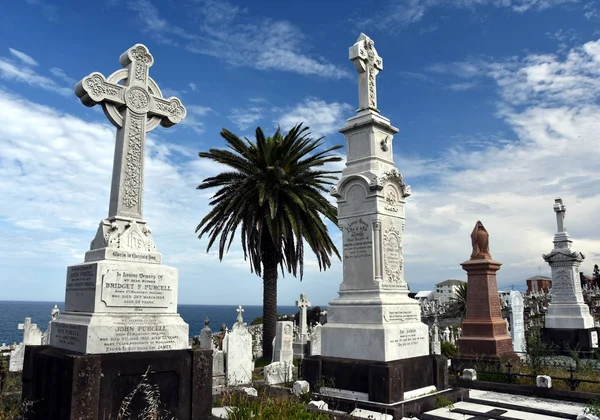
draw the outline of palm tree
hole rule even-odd
[[[277,316],[277,291],[278,265],[284,276],[286,270],[294,276],[303,276],[304,240],[316,255],[320,270],[325,270],[331,266],[330,256],[334,253],[340,259],[339,253],[328,234],[328,230],[321,215],[337,225],[337,209],[325,199],[322,193],[337,180],[336,172],[317,168],[329,163],[340,161],[341,157],[331,153],[343,146],[335,146],[319,152],[322,138],[312,139],[307,127],[297,124],[284,137],[278,128],[273,137],[265,137],[260,127],[256,129],[256,141],[243,140],[224,128],[220,133],[230,150],[214,149],[199,153],[200,158],[207,158],[231,168],[226,171],[203,180],[197,189],[219,188],[210,201],[212,208],[196,228],[200,238],[207,233],[209,238],[207,253],[218,238],[219,256],[220,261],[229,249],[238,228],[245,259],[249,260],[251,271],[263,277],[263,357],[270,359],[272,355],[272,342],[275,335]]]
[[[466,313],[467,305],[468,283],[464,282],[459,284],[455,290],[456,292],[455,297],[451,299],[456,303],[457,308],[456,309],[461,318],[465,318],[464,317]]]

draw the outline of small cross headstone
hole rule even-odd
[[[299,322],[298,329],[299,341],[303,343],[307,341],[308,336],[307,315],[307,308],[311,306],[311,303],[307,299],[306,294],[300,294],[300,300],[296,301],[296,306],[300,309],[299,314]]]
[[[378,112],[377,107],[376,84],[376,76],[383,68],[382,59],[378,54],[374,47],[374,41],[364,34],[361,33],[356,43],[350,48],[349,55],[355,66],[359,74],[359,110],[371,109]]]
[[[243,318],[243,314],[244,310],[240,304],[236,310],[236,311],[238,314],[236,319],[236,323],[243,324],[244,322]]]
[[[555,203],[553,207],[554,210],[556,214],[557,222],[557,230],[559,233],[562,232],[566,232],[565,217],[566,210],[566,206],[563,204],[562,199],[558,198],[559,199],[555,199]]]
[[[252,380],[252,371],[253,367],[252,356],[252,336],[245,324],[244,325],[242,314],[244,310],[240,305],[236,310],[237,314],[237,321],[234,325],[231,332],[226,333],[226,368],[227,384],[231,386],[251,384]]]

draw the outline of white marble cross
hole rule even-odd
[[[307,319],[307,307],[311,307],[311,303],[307,299],[306,294],[300,294],[300,300],[296,301],[296,307],[300,308],[298,333],[300,338],[308,336]]]
[[[33,324],[31,323],[31,319],[30,317],[26,317],[24,321],[24,323],[20,323],[18,324],[18,328],[19,330],[23,330],[23,343],[28,344],[30,344],[30,336],[32,332],[36,329],[37,329],[37,324]]]
[[[565,217],[566,210],[566,206],[562,203],[562,199],[558,198],[559,199],[555,199],[555,203],[553,207],[553,208],[556,213],[557,223],[558,232],[566,232]]]
[[[356,43],[349,49],[349,57],[353,62],[359,74],[359,110],[370,109],[377,111],[376,75],[383,69],[382,58],[378,56],[377,52],[374,47],[374,43],[366,34],[361,33]]]
[[[84,105],[91,107],[100,103],[108,119],[117,127],[117,131],[109,211],[109,218],[120,216],[142,219],[144,159],[146,134],[158,126],[170,127],[182,121],[186,115],[186,111],[179,99],[174,97],[164,99],[158,86],[149,75],[149,69],[155,60],[143,44],[136,44],[121,55],[119,61],[124,68],[116,71],[107,78],[97,72],[92,73],[80,81],[75,88],[75,92]]]
[[[243,316],[244,308],[243,310],[242,306],[238,306],[238,307],[236,310],[237,314],[238,313],[236,321],[241,324],[243,324]]]

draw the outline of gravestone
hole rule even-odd
[[[405,225],[405,201],[411,190],[394,164],[393,136],[400,131],[377,109],[376,75],[383,69],[383,62],[370,38],[363,33],[349,50],[349,57],[358,72],[358,90],[359,108],[356,115],[348,119],[345,127],[339,131],[346,137],[347,159],[340,180],[330,193],[337,199],[339,226],[342,232],[343,278],[336,298],[327,305],[327,322],[322,328],[321,356],[309,356],[303,360],[302,374],[312,387],[316,387],[324,376],[331,378],[344,395],[367,394],[370,401],[386,403],[398,402],[410,396],[412,392],[438,385],[442,388],[447,387],[447,376],[438,375],[441,359],[430,355],[428,328],[421,320],[421,309],[418,301],[409,297],[409,289],[404,277],[403,241]]]
[[[299,309],[299,317],[298,330],[299,342],[304,343],[308,342],[308,336],[307,313],[307,308],[311,306],[311,303],[307,299],[306,294],[300,294],[300,300],[296,301],[296,305]]]
[[[510,332],[513,344],[513,348],[516,353],[525,353],[526,351],[525,329],[524,322],[524,306],[523,297],[520,292],[512,290],[509,295]]]
[[[552,274],[551,300],[545,319],[545,326],[543,335],[546,342],[556,345],[563,351],[567,351],[569,346],[576,342],[581,351],[590,351],[592,347],[592,333],[597,330],[594,325],[594,321],[588,306],[584,301],[580,281],[579,267],[585,257],[581,252],[573,251],[572,246],[573,241],[568,233],[565,222],[566,208],[561,199],[556,198],[553,209],[556,214],[557,224],[557,232],[553,239],[554,249],[549,253],[543,255],[543,259],[550,265]]]
[[[273,362],[282,362],[293,363],[293,322],[289,321],[278,321],[276,324],[276,334],[273,347]]]
[[[462,268],[467,272],[468,282],[466,308],[466,314],[462,323],[462,333],[457,342],[461,360],[469,361],[478,360],[495,362],[502,360],[516,358],[511,339],[506,328],[506,323],[502,316],[497,284],[496,273],[502,264],[493,260],[489,248],[489,235],[482,223],[478,220],[471,234],[472,255],[470,259],[461,264]]]
[[[44,345],[48,345],[50,344],[50,340],[53,321],[57,318],[60,312],[60,311],[57,305],[54,305],[54,307],[51,311],[51,319],[48,324],[48,328],[44,334],[43,335],[41,344]]]
[[[65,307],[52,323],[49,346],[26,348],[23,378],[23,400],[39,401],[27,419],[58,419],[97,420],[117,417],[121,402],[146,378],[149,385],[160,392],[162,406],[176,419],[204,418],[210,414],[212,360],[210,351],[190,348],[188,326],[177,313],[178,293],[178,269],[162,264],[162,255],[157,251],[151,230],[143,216],[144,169],[146,134],[159,126],[170,127],[185,119],[186,111],[178,98],[163,98],[161,90],[148,73],[155,60],[144,45],[136,44],[121,55],[119,61],[122,67],[107,77],[95,71],[75,85],[75,92],[85,106],[101,105],[105,114],[117,130],[108,215],[100,224],[82,263],[67,267]],[[136,416],[143,411],[146,403],[140,393],[132,402],[131,415]],[[72,381],[63,378],[78,378]]]
[[[42,338],[43,334],[36,324],[31,324],[31,318],[27,317],[23,323],[18,324],[18,329],[23,331],[23,340],[10,354],[9,372],[19,372],[23,370],[25,351],[25,346],[38,346],[42,344]]]
[[[204,322],[204,328],[201,330],[199,339],[200,343],[200,348],[205,349],[214,349],[213,333],[209,326],[210,321],[207,317]]]
[[[312,329],[310,336],[310,342],[309,351],[311,356],[316,355],[321,355],[321,345],[322,325],[318,322]]]
[[[252,356],[252,337],[247,328],[243,320],[243,309],[240,305],[236,310],[238,314],[236,322],[233,326],[232,330],[227,334],[226,353],[226,367],[227,385],[232,386],[252,384],[252,371],[253,367]]]

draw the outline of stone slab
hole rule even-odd
[[[150,372],[147,377],[150,384],[158,387],[160,394],[160,404],[169,414],[168,418],[174,417],[180,420],[205,419],[210,416],[212,404],[212,356],[209,351],[196,349],[137,353],[84,355],[45,346],[27,347],[23,375],[23,399],[36,402],[27,416],[27,420],[103,420],[117,417],[122,402],[137,386],[146,372]],[[134,396],[129,407],[133,417],[137,417],[146,404],[140,392]]]
[[[309,382],[312,389],[324,386],[368,395],[368,401],[390,404],[402,401],[405,393],[432,385],[441,390],[446,389],[448,385],[447,359],[442,356],[427,355],[419,357],[388,362],[383,362],[336,358],[321,356],[311,356],[304,359],[302,365],[302,377]]]
[[[121,262],[104,260],[78,264],[68,267],[66,279],[65,312],[125,313],[177,313],[177,297],[178,269],[162,265],[134,262]]]
[[[53,323],[51,346],[76,352],[89,354],[108,353],[138,352],[168,350],[179,350],[189,348],[189,327],[178,314],[148,314],[135,316],[130,314],[84,314],[63,312]]]
[[[143,251],[137,251],[125,249],[105,248],[98,249],[94,249],[86,252],[84,262],[92,262],[102,260],[108,260],[124,262],[136,262],[156,264],[162,264],[162,254],[157,252]]]
[[[591,352],[595,350],[594,343],[594,336],[597,336],[599,328],[581,329],[562,329],[542,328],[542,337],[545,343],[550,343],[557,347],[559,351],[566,354],[569,350],[573,350],[577,349],[583,352]]]

